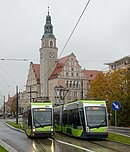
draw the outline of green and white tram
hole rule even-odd
[[[24,109],[23,113],[23,117],[22,124],[23,128],[25,131],[25,132],[28,137],[52,137],[53,135],[53,110],[52,103],[50,102],[34,102],[30,103],[27,107],[27,108]]]
[[[105,101],[93,100],[81,100],[77,101],[62,105],[63,106],[54,107],[55,132],[56,131],[62,132],[68,135],[80,138],[107,138],[108,136],[108,120],[107,113],[106,102]]]

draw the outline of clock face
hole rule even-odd
[[[54,52],[50,52],[49,54],[50,58],[54,58]]]

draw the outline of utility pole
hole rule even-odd
[[[37,91],[34,90],[35,91],[31,91],[34,89],[33,88],[30,84],[29,88],[29,92],[28,92],[30,96],[30,103],[35,101],[36,98],[37,100]],[[33,93],[36,93],[36,96],[34,98]]]
[[[83,99],[83,78],[81,81],[81,99]]]
[[[64,89],[60,89],[59,96],[60,94],[60,98],[63,102],[63,106],[65,104],[64,101],[66,96],[69,91],[69,89],[62,88]]]
[[[30,93],[29,91],[30,95],[30,104],[32,100],[32,96],[31,92],[32,94],[31,87],[30,85]]]
[[[18,124],[18,86],[16,86],[16,124]]]
[[[3,103],[4,101],[3,105],[3,109],[4,121],[5,119],[5,107],[6,109],[5,102],[5,96],[3,96]]]

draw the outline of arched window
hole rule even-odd
[[[50,41],[50,47],[53,47],[53,41]]]

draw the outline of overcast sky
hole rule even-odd
[[[41,43],[40,41],[43,34],[44,27],[48,10],[48,5],[50,8],[50,13],[52,21],[53,28],[53,32],[57,40],[57,45],[59,53],[61,52],[70,35],[86,4],[88,0],[0,0],[0,59],[30,59],[26,62],[20,61],[16,61],[0,60],[0,95],[5,95],[6,97],[8,93],[14,94],[16,86],[17,84],[24,91],[26,83],[29,67],[30,61],[33,61],[33,63],[39,63],[39,50]],[[126,56],[130,55],[130,0],[91,0],[81,19],[70,40],[62,54],[61,57],[68,55],[73,52],[76,55],[77,59],[82,67],[90,70],[102,70],[108,67],[104,63],[112,62]]]

